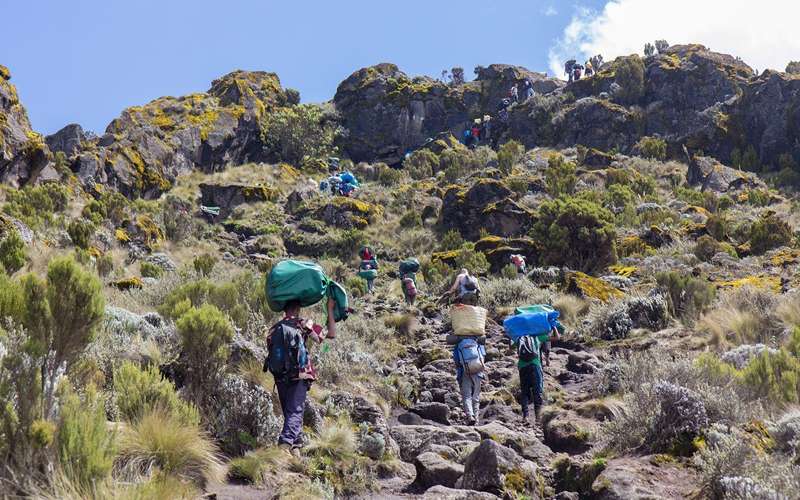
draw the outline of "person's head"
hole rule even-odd
[[[302,307],[300,301],[297,300],[293,300],[286,303],[284,307],[284,313],[288,316],[298,316]]]
[[[469,275],[469,271],[465,268],[462,268],[460,272],[460,274],[468,276]]]

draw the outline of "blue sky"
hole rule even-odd
[[[213,79],[235,69],[275,71],[284,85],[300,90],[304,103],[331,99],[338,83],[358,68],[381,62],[394,62],[409,74],[439,75],[442,69],[462,65],[470,77],[475,66],[496,63],[519,64],[538,71],[548,71],[548,52],[580,8],[603,9],[605,0],[582,0],[579,4],[555,0],[474,1],[408,0],[402,2],[370,1],[315,1],[231,0],[227,2],[162,0],[114,1],[110,0],[36,1],[2,0],[3,24],[0,64],[8,66],[35,129],[49,134],[74,121],[99,134],[124,107],[144,103],[163,95],[178,95],[207,90]]]

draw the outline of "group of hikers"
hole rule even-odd
[[[508,109],[515,103],[520,102],[520,84],[522,88],[523,101],[532,98],[535,94],[533,83],[527,78],[520,83],[515,82],[510,86],[506,96],[499,101],[497,108],[497,115],[501,122],[505,123],[508,119]],[[481,118],[475,118],[472,123],[466,127],[462,134],[462,143],[469,148],[476,148],[482,141],[487,142],[491,140],[492,118],[488,113]]]
[[[268,354],[263,370],[273,373],[282,411],[284,422],[278,441],[279,446],[294,454],[303,446],[303,415],[308,391],[317,374],[308,349],[309,342],[322,342],[336,337],[336,322],[346,318],[352,310],[347,307],[347,296],[339,285],[328,279],[317,264],[298,261],[282,261],[273,268],[268,277],[266,289],[270,307],[283,313],[283,318],[270,328],[267,338]],[[478,278],[465,269],[460,271],[445,295],[454,303],[450,311],[454,331],[445,340],[453,347],[452,356],[466,421],[471,426],[479,423],[481,385],[486,375],[486,340],[485,327],[487,311],[478,306],[481,291]],[[530,424],[529,407],[532,402],[537,422],[544,402],[544,384],[542,364],[549,365],[550,337],[557,337],[564,330],[558,321],[558,312],[546,305],[519,306],[513,315],[504,321],[504,330],[517,354],[520,388],[519,400],[524,424]],[[406,303],[412,306],[417,295],[415,274],[420,270],[419,260],[412,258],[400,262],[399,274]],[[378,265],[375,253],[368,245],[358,252],[361,261],[359,275],[366,280],[369,292],[373,291]],[[326,299],[327,326],[323,327],[301,316],[302,308]],[[511,259],[520,273],[524,273],[524,256],[512,254]]]
[[[339,158],[332,157],[328,159],[328,167],[331,174],[328,178],[320,182],[320,189],[323,193],[330,192],[331,195],[336,195],[348,197],[357,189],[360,187],[359,180],[350,172],[339,172]]]
[[[575,59],[571,59],[565,62],[564,70],[568,78],[568,83],[580,80],[582,76],[590,77],[600,70],[603,63],[603,56],[598,54],[589,58],[583,65],[579,64]]]

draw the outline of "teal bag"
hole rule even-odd
[[[368,280],[374,279],[377,277],[378,271],[375,269],[370,269],[366,270],[362,270],[358,272],[358,276],[363,279]]]
[[[320,266],[311,262],[290,260],[284,260],[275,265],[269,274],[266,281],[266,294],[270,309],[276,312],[282,311],[287,303],[293,300],[298,300],[303,307],[311,306],[325,298],[330,281]]]
[[[327,293],[328,296],[333,298],[335,303],[334,312],[334,321],[337,322],[347,319],[349,312],[349,304],[346,290],[340,285],[334,281],[330,281]],[[327,312],[327,305],[326,307],[326,314]]]
[[[337,322],[347,318],[349,305],[346,291],[342,286],[328,278],[320,266],[312,262],[291,260],[284,260],[275,265],[267,277],[265,287],[265,291],[270,309],[276,312],[283,311],[287,302],[298,300],[302,307],[307,307],[315,304],[331,296],[336,303],[334,317]],[[326,301],[324,307],[328,306]]]

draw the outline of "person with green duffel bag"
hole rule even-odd
[[[376,258],[369,247],[364,247],[367,248],[366,254],[363,247],[359,254],[362,259],[359,270],[358,276],[366,281],[367,285],[367,292],[371,294],[374,290],[374,282],[378,274],[378,264]]]
[[[317,264],[311,262],[294,260],[285,260],[276,264],[267,277],[265,290],[270,310],[281,313],[289,302],[297,302],[302,308],[314,305],[326,298],[333,298],[335,303],[333,318],[337,322],[346,319],[350,311],[347,295],[343,287],[326,276],[323,269]]]

